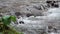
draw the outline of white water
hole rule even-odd
[[[49,34],[56,34],[58,33],[55,33],[51,32],[53,33],[48,33],[47,30],[48,32],[48,27],[47,29],[48,25],[51,25],[55,27],[55,26],[60,26],[60,8],[52,8],[50,9],[46,12],[47,16],[38,16],[34,17],[32,16],[28,18],[28,17],[17,19],[18,24],[11,23],[11,24],[16,30],[20,32],[21,31],[25,33],[23,34],[41,34],[41,32],[45,31],[46,32]],[[25,0],[27,1],[21,0],[0,0],[0,8],[4,6],[8,6],[5,8],[11,12],[11,14],[12,14],[17,11],[20,11],[20,8],[21,10],[21,13],[32,13],[36,15],[38,15],[36,14],[40,15],[40,11],[42,10],[38,10],[36,9],[31,7],[31,4],[34,4],[29,2],[31,2],[31,0]],[[19,21],[23,21],[24,23],[25,24],[20,24]],[[30,5],[30,7],[24,6],[25,4]],[[30,12],[26,10],[27,7],[30,11],[31,10]],[[38,5],[40,3],[35,4]],[[58,29],[60,29],[60,28],[58,28],[56,27]],[[22,7],[24,8],[22,8],[20,7]],[[59,34],[60,34],[59,32],[58,34]],[[40,1],[41,0],[39,0],[39,1]],[[15,3],[16,3],[16,4],[15,5]],[[43,4],[43,3],[42,2],[42,4]],[[20,5],[21,5],[22,6],[20,6]],[[42,8],[43,10],[43,7]],[[42,29],[42,30],[41,31],[41,29]]]
[[[48,33],[49,34],[60,34],[58,33],[52,33],[54,32],[49,33],[46,31],[48,31],[47,27],[49,26],[47,25],[52,25],[53,27],[58,26],[60,26],[59,22],[60,24],[60,12],[59,14],[60,10],[59,11],[60,8],[54,8],[49,10],[48,10],[47,14],[49,15],[45,16],[38,16],[34,17],[34,16],[22,18],[18,19],[18,22],[19,24],[15,25],[14,27],[15,27],[17,31],[21,31],[25,33],[23,34],[41,34],[42,31],[44,31]],[[26,24],[20,24],[19,22],[20,21],[22,21]],[[59,29],[58,27],[57,29]],[[42,29],[42,30],[41,31],[41,29]]]

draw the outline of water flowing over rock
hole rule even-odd
[[[60,11],[59,11],[60,8],[53,8],[53,9],[49,9],[47,13],[48,15],[47,16],[36,16],[35,18],[34,16],[30,16],[30,17],[25,17],[18,19],[18,25],[16,25],[14,26],[16,28],[17,31],[21,31],[24,32],[24,34],[44,34],[45,33],[46,34],[47,33],[47,34],[59,34],[59,33],[56,33],[56,32],[60,32],[59,30],[60,28],[57,27],[60,27],[60,24],[59,24],[60,23],[60,16],[59,15],[60,13],[59,13]],[[19,23],[20,21],[23,21],[22,23]],[[23,24],[23,22],[25,23]],[[58,11],[55,11],[58,10]],[[53,27],[51,28],[51,27]],[[17,29],[18,28],[18,29]],[[54,33],[55,32],[55,33]]]
[[[45,1],[47,0],[0,0],[0,16],[9,15],[15,15],[17,18],[16,17],[17,21],[16,23],[11,22],[13,23],[9,24],[13,26],[11,27],[14,27],[17,31],[22,32],[25,34],[60,34],[60,8],[50,8],[52,7],[49,8],[46,3]]]

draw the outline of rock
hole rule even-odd
[[[20,16],[22,14],[19,12],[15,12],[16,17],[17,16]]]
[[[57,4],[55,4],[54,7],[59,8],[59,5]]]
[[[40,4],[40,1],[44,1],[45,2],[44,0],[1,0],[0,3],[0,9],[4,8],[3,9],[1,12],[3,11],[4,13],[3,14],[6,12],[8,12],[8,15],[10,11],[11,13],[12,14],[18,16],[22,15],[22,14],[27,16],[28,17],[23,16],[26,18],[18,17],[19,19],[16,20],[18,21],[14,24],[15,23],[11,24],[16,30],[20,32],[21,31],[27,34],[44,34],[46,32],[46,28],[50,23],[52,27],[54,24],[55,26],[60,25],[59,22],[60,24],[59,20],[60,22],[60,9],[58,8],[54,8],[52,9],[51,7],[50,11],[49,9],[46,16],[44,16],[43,12],[45,12],[45,5],[43,5],[43,4],[46,4],[42,2],[42,4],[42,5],[38,5]],[[51,3],[51,1],[46,2],[49,3]],[[55,5],[55,7],[58,7],[58,5]],[[49,26],[49,29],[53,28]],[[35,3],[30,3],[34,1]],[[56,34],[54,33],[50,33],[51,34]],[[33,17],[35,16],[36,16],[38,17]],[[31,15],[32,17],[30,17]],[[54,30],[56,30],[55,28]],[[36,2],[37,2],[38,3],[36,3]],[[34,6],[34,4],[35,4],[35,5]],[[59,13],[59,14],[58,15],[58,13]],[[57,29],[58,29],[58,28],[57,27]],[[59,29],[60,29],[60,28],[59,27]],[[48,34],[49,34],[49,33],[48,33]]]
[[[24,24],[24,22],[22,21],[18,22],[21,24]]]
[[[28,17],[33,16],[33,14],[29,14],[29,12],[26,16]]]
[[[41,6],[34,6],[32,7],[38,10],[42,10]]]

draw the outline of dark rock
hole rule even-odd
[[[55,33],[56,31],[57,33],[57,29],[55,28],[53,28]]]
[[[1,15],[0,15],[1,18],[3,16]]]
[[[40,5],[45,9],[46,9],[44,5]]]
[[[52,26],[48,26],[48,29],[52,29],[53,27]]]
[[[38,10],[42,10],[41,6],[34,6],[32,7]]]
[[[51,6],[58,8],[60,6],[57,4],[51,3]]]
[[[28,11],[29,11],[28,7],[27,10]]]
[[[15,12],[16,17],[17,16],[20,16],[22,14],[19,12]]]
[[[53,3],[56,3],[58,1],[53,1]]]
[[[22,21],[18,22],[21,24],[24,24],[24,22]]]
[[[46,3],[51,3],[53,1],[46,1]]]
[[[51,6],[54,6],[54,3],[51,3]]]
[[[58,2],[54,1],[46,1],[47,4],[50,8],[49,4],[51,4],[52,7],[54,7],[58,8],[60,6],[58,4],[54,4]]]
[[[52,32],[48,30],[48,33],[50,33]]]
[[[30,5],[25,5],[28,6]]]
[[[25,16],[29,17],[33,15],[34,14],[29,14],[29,13]]]
[[[50,7],[49,3],[48,5],[47,3],[47,7]]]
[[[37,16],[43,16],[45,15],[41,13]]]

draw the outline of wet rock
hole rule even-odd
[[[15,12],[16,17],[17,16],[20,16],[22,14],[19,12]]]
[[[59,5],[57,4],[55,4],[54,7],[59,8]]]
[[[46,1],[46,3],[51,3],[53,1]]]
[[[60,12],[59,10],[60,10],[60,9],[59,9],[58,11],[57,10],[53,12],[52,10],[51,11],[52,13],[50,13],[50,15],[48,15],[49,16],[49,18],[46,18],[43,16],[43,14],[42,14],[44,11],[42,11],[42,9],[43,7],[41,8],[40,4],[38,7],[36,3],[36,6],[32,7],[34,5],[30,6],[29,2],[30,3],[31,0],[27,0],[24,2],[24,0],[21,0],[21,3],[20,0],[8,0],[8,1],[6,0],[7,2],[3,2],[3,4],[5,7],[2,8],[5,8],[6,10],[3,10],[7,12],[8,11],[8,8],[11,10],[11,12],[19,11],[15,13],[16,16],[20,16],[21,15],[21,13],[25,15],[26,13],[27,19],[29,16],[32,16],[32,13],[34,16],[40,16],[41,18],[35,18],[35,17],[31,18],[31,20],[27,20],[25,19],[24,22],[23,21],[19,22],[20,24],[16,23],[17,25],[15,25],[16,28],[19,32],[21,31],[19,31],[21,27],[21,30],[23,30],[23,32],[26,32],[27,34],[44,34],[45,31],[44,30],[38,30],[38,29],[45,29],[45,25],[44,24],[46,24],[47,22],[50,22],[52,24],[52,23],[56,23],[57,24],[58,23],[57,21],[58,21],[59,18],[60,18],[60,17],[58,17],[58,16],[60,16],[60,15],[56,14],[56,12],[58,13]],[[29,4],[29,5],[26,6],[23,6],[23,5],[26,5],[26,3]],[[58,19],[55,20],[55,18],[53,18],[57,16]],[[51,1],[48,1],[47,3],[51,3]],[[52,27],[49,26],[49,29],[51,29]],[[58,7],[56,4],[55,7]],[[8,6],[7,9],[6,9],[6,6]],[[23,20],[23,19],[19,19],[19,20]],[[28,3],[26,1],[29,1]],[[28,29],[28,30],[25,30],[25,29]],[[20,11],[20,9],[22,10]],[[53,15],[52,13],[54,13]],[[41,17],[42,15],[43,17]],[[48,19],[47,21],[46,19]],[[21,24],[23,24],[22,26]],[[56,30],[55,28],[54,30]],[[40,33],[41,31],[42,33]],[[5,1],[5,0],[2,1]],[[13,4],[16,3],[16,4]],[[34,29],[34,30],[31,30]],[[10,1],[8,2],[8,1]],[[8,3],[6,4],[6,3]],[[20,12],[22,12],[20,13]],[[29,22],[27,23],[27,22]],[[33,1],[33,0],[32,0]],[[35,1],[35,0],[34,0]],[[37,1],[37,0],[36,0]],[[40,0],[39,0],[40,1]],[[43,0],[42,0],[43,1]],[[26,3],[25,3],[26,2]],[[1,4],[0,4],[1,5]],[[6,6],[5,6],[6,5]],[[22,7],[23,6],[23,7]],[[22,7],[22,8],[21,7]],[[28,8],[27,7],[28,7]],[[7,10],[7,11],[6,11]],[[59,11],[59,12],[58,11]],[[13,14],[13,13],[12,13]],[[45,20],[46,20],[46,21]],[[43,22],[44,22],[44,23]],[[25,23],[26,23],[26,24]],[[43,24],[42,23],[43,23]],[[13,24],[14,25],[14,24]],[[48,25],[47,25],[48,26]]]
[[[55,28],[53,28],[54,32],[58,33],[57,32],[57,29]]]
[[[22,21],[18,22],[21,24],[24,24],[24,22]]]
[[[3,16],[1,15],[0,15],[1,18]]]
[[[52,26],[48,26],[48,29],[52,29],[53,27]]]
[[[33,16],[33,14],[29,14],[29,12],[26,16],[28,17]]]
[[[41,6],[34,6],[32,7],[38,10],[42,10]]]

